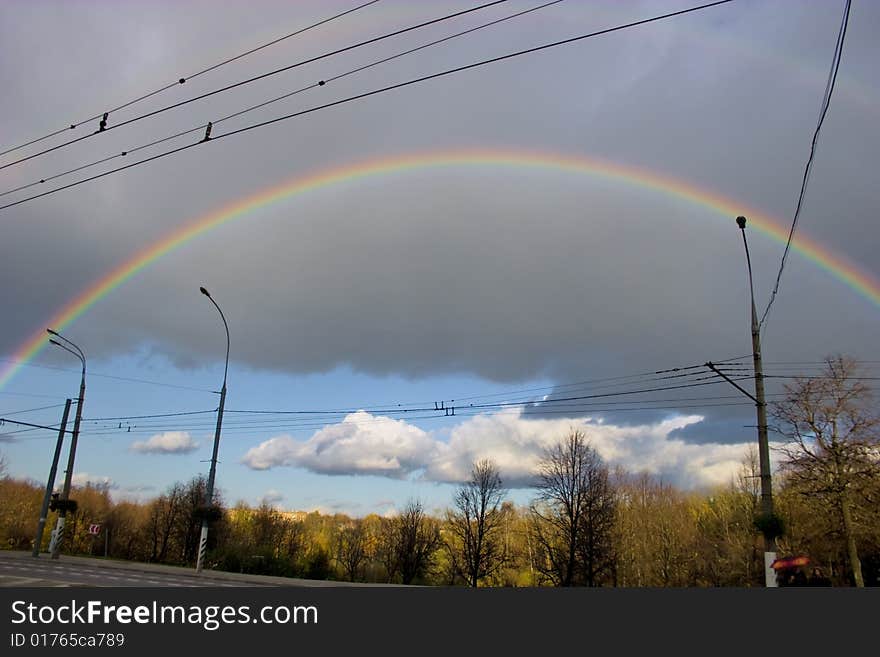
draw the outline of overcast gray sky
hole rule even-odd
[[[520,160],[505,164],[424,166],[337,184],[263,208],[202,236],[157,261],[80,317],[72,328],[93,358],[108,360],[146,351],[168,359],[178,380],[223,358],[223,341],[206,339],[206,310],[192,292],[201,283],[213,289],[235,331],[234,368],[293,377],[338,370],[417,381],[451,375],[511,386],[539,379],[559,384],[681,366],[750,353],[748,291],[742,245],[734,217],[639,184]],[[553,158],[597,158],[670,178],[759,210],[787,229],[793,213],[844,4],[840,2],[739,0],[723,7],[592,39],[391,92],[232,137],[1,212],[0,354],[12,355],[59,307],[134,254],[197,218],[265,188],[354,163],[455,151],[527,151]],[[352,2],[258,2],[247,3],[171,2],[144,3],[12,1],[0,5],[0,133],[4,147],[44,134],[356,4]],[[835,95],[823,131],[798,232],[877,280],[878,146],[880,4],[855,1]],[[307,92],[215,127],[216,133],[459,65],[688,6],[682,2],[567,1]],[[193,126],[442,36],[539,4],[516,0],[449,22],[281,74],[0,171],[1,192]],[[878,305],[817,265],[793,253],[763,336],[767,361],[818,361],[836,351],[875,361]],[[238,61],[111,116],[110,124],[268,70],[475,3],[385,1]],[[753,438],[750,407],[697,407],[692,403],[677,416],[702,415],[703,421],[663,429],[688,444],[741,443]],[[749,234],[759,311],[767,304],[783,245],[754,229]],[[426,459],[427,447],[404,473],[426,468],[434,480],[452,480],[449,454]],[[633,419],[606,412],[605,422],[657,427],[677,405]],[[297,465],[309,467],[305,451],[318,434],[293,445]],[[405,435],[450,446],[452,437],[420,436]],[[201,138],[191,134],[170,147]]]

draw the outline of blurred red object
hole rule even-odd
[[[775,570],[793,568],[803,566],[809,564],[809,558],[805,556],[799,556],[795,557],[792,557],[774,560],[770,566]]]

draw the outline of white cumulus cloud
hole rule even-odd
[[[415,477],[434,482],[457,483],[468,479],[474,461],[489,458],[498,466],[506,486],[513,488],[532,486],[537,466],[547,449],[562,439],[573,429],[581,429],[609,466],[620,466],[631,472],[647,472],[685,488],[725,484],[733,478],[745,455],[748,444],[690,443],[671,435],[677,430],[703,422],[701,415],[677,416],[658,422],[633,426],[620,426],[583,418],[551,419],[524,417],[519,409],[510,409],[499,413],[479,415],[465,420],[451,429],[447,438],[441,438],[438,433],[424,431],[401,420],[373,416],[363,411],[349,415],[343,422],[322,428],[303,442],[286,435],[272,438],[249,450],[241,460],[250,468],[260,470],[283,466],[300,467],[316,473],[342,475],[373,474],[397,479]]]
[[[404,478],[421,469],[429,462],[438,444],[426,431],[402,421],[358,411],[345,417],[342,422],[322,428],[306,441],[298,441],[287,435],[275,437],[249,450],[241,461],[252,469],[263,470],[280,466],[297,466],[320,474],[355,474],[378,475],[393,478]]]
[[[131,444],[130,449],[135,452],[147,454],[186,454],[195,451],[198,447],[198,443],[192,438],[188,432],[175,431],[172,431],[154,435],[146,441],[137,441]]]

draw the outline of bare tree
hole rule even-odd
[[[473,465],[470,480],[460,487],[454,497],[454,510],[447,512],[447,525],[452,539],[446,542],[454,569],[473,587],[477,587],[480,580],[492,575],[504,564],[503,517],[501,506],[505,494],[498,469],[490,460],[482,460]]]
[[[831,504],[839,514],[849,563],[856,587],[864,585],[856,541],[859,503],[880,477],[880,419],[869,410],[870,390],[858,377],[856,361],[846,357],[826,358],[826,368],[823,376],[798,378],[793,385],[787,385],[785,398],[774,405],[773,415],[779,422],[777,429],[788,440],[781,450],[785,456],[782,466],[789,476],[789,481],[807,495]]]
[[[612,574],[614,565],[614,555],[613,534],[616,510],[615,494],[610,484],[608,471],[594,451],[595,458],[589,460],[587,474],[587,491],[577,544],[583,584],[591,587],[599,585]]]
[[[428,573],[433,563],[435,553],[440,543],[439,525],[434,519],[427,516],[420,501],[410,501],[398,517],[393,519],[394,535],[394,550],[396,565],[403,584],[409,584]]]
[[[195,563],[197,556],[201,523],[200,513],[204,510],[206,499],[207,479],[202,475],[198,475],[184,485],[180,498],[180,510],[175,529],[175,537],[180,563]],[[219,507],[222,503],[218,492],[214,496],[213,505]],[[212,545],[217,540],[216,530],[210,536]]]
[[[350,582],[354,582],[359,576],[367,559],[367,537],[363,522],[355,519],[353,522],[340,528],[336,538],[336,560]]]
[[[598,454],[589,444],[584,433],[573,429],[564,440],[547,451],[538,471],[538,497],[531,511],[532,517],[531,530],[537,550],[535,567],[556,586],[597,585],[599,573],[610,566],[614,502],[607,469]]]
[[[396,519],[383,517],[380,526],[377,538],[377,557],[384,568],[387,582],[393,582],[399,570],[397,541],[398,543],[398,536]]]
[[[178,482],[169,488],[166,494],[162,494],[151,503],[147,530],[151,540],[151,548],[148,562],[166,562],[172,537],[172,533],[181,512],[181,502],[183,494],[183,485]]]

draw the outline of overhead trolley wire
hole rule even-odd
[[[437,402],[421,402],[399,403],[392,402],[381,404],[368,404],[339,409],[278,410],[266,409],[226,409],[224,414],[243,415],[289,415],[312,416],[342,416],[359,411],[372,413],[405,414],[414,412],[437,411],[446,410],[436,406]],[[445,399],[442,403],[450,403],[503,396],[507,397],[518,396],[535,391],[568,389],[574,387],[586,387],[591,390],[598,390],[659,380],[652,377],[652,371],[639,374],[599,378],[570,383],[562,383],[551,386],[521,389],[481,395],[461,396]],[[217,409],[208,410],[132,415],[124,415],[109,417],[82,418],[90,422],[162,418],[215,413]],[[727,399],[738,399],[738,396],[714,396],[712,397],[650,400],[657,402],[692,401]],[[531,397],[521,400],[526,404],[553,404],[555,400],[537,400]],[[619,401],[610,403],[621,404],[644,403],[630,401]],[[425,404],[435,403],[433,408]],[[605,383],[611,381],[617,382],[613,384]],[[675,371],[686,368],[674,368]],[[228,419],[224,426],[229,426]]]
[[[573,411],[580,411],[579,415],[584,414],[656,411],[668,410],[713,408],[718,407],[753,406],[748,400],[735,402],[683,405],[673,409],[666,406],[653,406],[645,405],[627,408],[612,407],[586,408],[574,404],[561,407],[530,409],[525,416],[571,416]],[[326,421],[301,420],[272,423],[254,426],[248,425],[234,425],[224,428],[224,435],[283,430],[297,431],[319,429],[326,427],[330,423]],[[123,433],[141,435],[156,433],[158,429],[147,427],[132,427],[130,431],[125,426],[120,429],[114,428],[83,429],[80,435],[93,436],[109,436]],[[466,407],[456,411],[456,415],[431,414],[412,417],[411,420],[431,420],[464,417],[473,417],[484,414],[482,410]],[[397,418],[383,417],[374,417],[367,420],[359,420],[358,424],[399,421]],[[345,424],[350,422],[343,419],[334,424]]]
[[[559,402],[601,398],[637,394],[642,394],[650,392],[681,389],[711,385],[723,382],[723,380],[712,377],[701,377],[690,383],[671,386],[665,386],[626,391],[619,391],[579,396],[574,396],[554,399],[554,402]],[[493,404],[471,404],[462,406],[463,409],[470,408],[503,408],[513,406],[521,405],[521,402],[501,402]],[[740,377],[734,380],[748,379],[750,377]]]
[[[778,294],[782,275],[798,223],[811,173],[819,135],[830,105],[842,56],[844,42],[846,35],[851,5],[851,0],[847,0],[833,56],[831,70],[821,105],[819,118],[813,135],[809,154],[804,171],[793,220],[783,253],[776,279],[770,298],[759,323],[759,329],[763,327],[772,306]]]
[[[563,0],[551,0],[551,1],[432,41],[377,60],[331,77],[327,77],[303,87],[256,104],[211,121],[211,125],[214,126],[294,96],[380,65],[472,33],[548,7],[563,2]],[[190,134],[206,130],[208,122],[196,126],[102,158],[20,186],[0,193],[0,197],[21,191],[117,159]]]
[[[7,423],[19,425],[36,429],[41,429],[57,431],[59,425],[50,426],[42,425],[9,419],[4,417],[0,417],[0,425]],[[15,433],[14,431],[9,433]]]
[[[702,377],[690,383],[671,386],[662,386],[632,390],[601,393],[573,396],[540,402],[531,402],[544,406],[566,402],[605,398],[641,394],[660,391],[684,389],[712,385],[725,382],[721,379],[716,377]],[[479,404],[466,404],[445,408],[408,409],[412,412],[434,411],[441,417],[446,417],[445,411],[454,409],[455,414],[470,410],[504,409],[520,407],[530,402],[502,402]],[[323,412],[293,411],[274,411],[272,415],[303,415],[308,414],[317,415]],[[366,409],[344,409],[332,414],[338,416],[343,416]],[[387,409],[373,411],[397,414],[401,413],[401,409]],[[170,425],[163,424],[157,425],[150,425],[149,429],[159,429]],[[746,380],[751,377],[738,377],[733,380]],[[650,403],[654,400],[641,400],[645,403]]]
[[[381,0],[371,0],[360,5],[285,35],[215,64],[189,75],[179,77],[176,81],[110,109],[105,113],[110,114],[126,108],[178,86],[209,72],[290,38],[296,36],[378,2]],[[59,129],[19,145],[0,152],[0,156],[16,151],[67,131],[75,129],[83,124],[91,122],[103,117],[104,111],[87,119],[70,123],[67,127]]]
[[[504,3],[509,0],[494,0],[488,3],[431,20],[376,37],[279,68],[199,95],[137,116],[105,128],[62,143],[2,165],[0,165],[1,170],[64,148],[95,136],[189,104],[296,68],[311,63],[409,32],[429,26],[496,5]]]
[[[383,87],[247,126],[214,136],[209,139],[185,145],[75,182],[1,206],[1,210],[52,194],[187,150],[205,143],[240,134],[323,110],[391,91],[521,56],[534,53],[587,39],[726,4],[735,0],[718,0],[714,2],[629,23],[545,44],[468,64]]]
[[[106,421],[128,420],[135,419],[163,418],[172,417],[189,416],[212,413],[216,413],[218,409],[209,409],[211,410],[190,411],[143,415],[118,416],[114,417],[86,418],[82,418],[81,421],[91,422]]]
[[[542,404],[524,409],[527,415],[550,413],[562,414],[571,413],[627,412],[642,410],[660,410],[677,411],[684,409],[738,406],[752,406],[752,402],[743,400],[741,396],[726,397],[698,399],[665,400],[651,399],[619,401],[607,400],[591,402]],[[298,415],[294,418],[284,414],[276,414],[260,420],[243,420],[224,422],[224,431],[237,429],[259,431],[281,427],[296,427],[323,426],[345,423],[347,414],[319,417]],[[118,431],[128,433],[159,433],[165,431],[206,431],[214,427],[214,422],[193,424],[123,424],[117,427],[108,425],[92,427],[90,431]],[[465,406],[455,408],[455,415],[448,415],[438,411],[421,417],[457,417],[472,414],[484,414],[485,410]],[[373,416],[369,419],[400,420],[413,420],[416,416],[394,417],[390,413],[386,416]],[[784,397],[781,393],[769,397]],[[511,408],[525,408],[522,406],[515,406]]]
[[[15,411],[11,411],[2,413],[2,415],[14,415],[25,414],[38,411],[51,409],[58,408],[65,406],[65,404],[55,404],[51,405],[40,407],[21,410]]]
[[[538,392],[548,390],[552,391],[575,387],[601,388],[614,387],[609,385],[597,386],[593,384],[615,381],[623,381],[629,379],[644,379],[660,374],[702,368],[702,365],[690,365],[688,366],[645,372],[637,374],[590,379],[577,382],[561,383],[545,386],[469,396],[459,396],[445,401],[465,401],[474,399],[515,395],[520,395],[531,392]],[[732,360],[738,360],[745,357],[737,357],[732,359],[712,360],[716,363],[726,363]],[[613,385],[626,385],[623,383],[617,383]]]
[[[100,373],[90,371],[89,376],[144,384],[206,393],[217,394],[217,391],[197,387],[154,381],[131,377],[127,377]],[[40,363],[36,363],[22,359],[18,359],[5,357],[0,357],[2,361],[18,363],[27,366],[50,370],[75,373],[79,373],[80,369],[75,369],[53,366]],[[26,395],[29,396],[40,396],[54,398],[54,397],[43,395]],[[15,393],[4,393],[7,394],[17,394]]]

